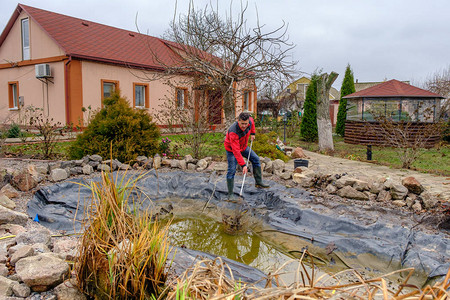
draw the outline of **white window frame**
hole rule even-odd
[[[105,99],[111,96],[114,92],[116,88],[116,84],[112,82],[105,81],[104,83],[103,81],[103,88],[102,86],[103,95],[103,99]],[[108,96],[105,95],[105,86],[112,86],[112,89],[110,91],[110,95]]]
[[[22,59],[25,60],[30,60],[31,56],[30,55],[30,36],[29,19],[25,18],[21,20],[21,31],[22,51]]]
[[[11,83],[10,86],[11,87],[12,99],[13,106],[9,108],[12,110],[17,110],[19,107],[19,101],[18,88],[17,83]]]
[[[250,91],[244,91],[244,108],[243,108],[244,110],[248,111],[250,110],[249,107],[250,95]]]

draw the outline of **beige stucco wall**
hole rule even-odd
[[[22,61],[21,25],[21,20],[28,17],[29,18],[30,34],[30,59],[36,59],[45,58],[64,55],[64,53],[58,45],[29,17],[26,13],[22,12],[14,24],[0,49],[0,64],[11,62],[17,62]]]
[[[38,108],[43,108],[45,115],[49,115],[54,118],[54,122],[60,122],[65,124],[65,114],[64,71],[64,62],[50,63],[51,71],[54,77],[52,83],[48,83],[48,106],[47,103],[47,88],[45,84],[35,78],[35,65],[5,69],[0,69],[0,124],[10,118],[17,118],[23,110],[10,110],[8,107],[8,82],[14,81],[18,81],[19,96],[24,96],[24,107],[32,105]],[[43,86],[44,88],[44,96],[43,93]]]

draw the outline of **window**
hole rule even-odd
[[[149,106],[148,88],[148,84],[134,83],[133,82],[134,90],[134,107],[141,108],[148,108]]]
[[[243,110],[245,110],[249,111],[251,107],[251,96],[250,91],[244,91],[243,100]]]
[[[176,107],[180,109],[185,108],[187,108],[187,89],[181,88],[177,88],[176,91]]]
[[[21,20],[21,27],[22,47],[22,59],[25,60],[29,60],[30,58],[30,46],[29,27],[29,22],[28,18]]]
[[[106,80],[101,80],[102,96],[102,100],[111,96],[116,89],[118,89],[118,81]]]
[[[289,88],[287,88],[286,91],[289,95],[291,93],[291,89]]]
[[[18,82],[9,82],[8,85],[9,103],[9,108],[12,109],[18,109],[19,105],[19,101]]]

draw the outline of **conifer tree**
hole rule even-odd
[[[355,92],[355,89],[353,73],[351,69],[350,64],[348,64],[346,69],[345,76],[342,83],[341,90],[341,96],[339,104],[337,119],[336,129],[336,133],[342,136],[346,135],[345,134],[345,124],[347,112],[347,99],[342,98],[346,96]]]
[[[317,75],[313,75],[310,83],[307,90],[305,99],[304,108],[304,112],[300,128],[300,135],[307,141],[314,141],[318,139],[317,116],[316,106],[317,100],[317,83],[319,79]]]

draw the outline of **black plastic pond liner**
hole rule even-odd
[[[296,188],[287,188],[274,182],[270,182],[271,187],[267,189],[255,189],[252,178],[246,182],[243,197],[255,216],[279,232],[313,242],[315,247],[327,250],[332,244],[332,250],[340,255],[343,261],[350,261],[352,266],[358,254],[369,254],[390,264],[404,267],[413,267],[431,278],[445,275],[450,265],[450,239],[448,233],[441,231],[431,232],[421,228],[410,213],[380,208],[358,205],[331,204],[326,206],[318,202],[306,191]],[[163,173],[153,171],[138,181],[134,199],[139,198],[144,209],[160,200],[169,198],[196,199],[205,203],[211,198],[210,204],[223,205],[227,192],[225,177],[214,174],[204,174],[177,172]],[[28,213],[33,219],[37,215],[41,224],[52,229],[72,232],[81,230],[80,222],[83,218],[83,213],[90,200],[91,194],[90,190],[78,184],[85,182],[79,179],[69,181],[42,188],[28,204]],[[237,177],[235,182],[239,182],[243,178]],[[362,263],[359,267],[365,268]],[[235,187],[235,193],[239,188]]]

